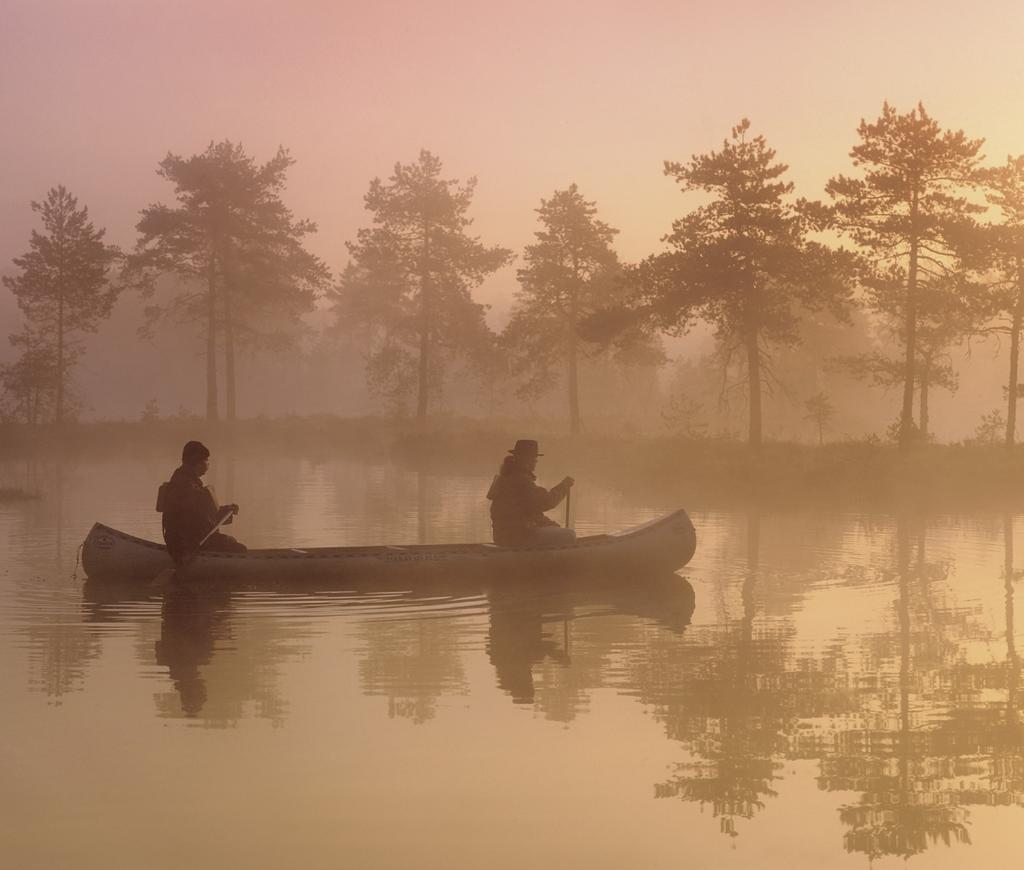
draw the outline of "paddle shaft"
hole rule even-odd
[[[179,568],[183,569],[188,567],[195,559],[198,555],[201,548],[206,542],[228,518],[234,515],[230,510],[222,516],[202,539],[193,551],[177,565],[172,568],[166,568],[159,572],[157,576],[151,582],[151,586],[158,588],[165,586],[175,574]]]
[[[565,527],[570,529],[570,512],[571,492],[571,488],[566,491],[566,512]]]
[[[202,539],[197,546],[197,552],[217,530],[221,525],[225,523],[227,519],[233,516],[233,512],[229,511],[223,515]]]

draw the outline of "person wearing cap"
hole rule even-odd
[[[549,490],[537,485],[534,472],[540,455],[537,440],[520,439],[508,453],[492,483],[486,497],[491,501],[490,510],[494,542],[500,546],[555,546],[575,543],[575,534],[573,530],[561,527],[544,513],[553,509],[566,497],[574,482],[573,478],[566,477]]]
[[[173,473],[169,481],[159,488],[157,510],[162,513],[162,525],[163,535],[169,554],[177,566],[188,560],[200,549],[227,552],[244,552],[248,549],[234,538],[217,531],[206,537],[226,514],[231,514],[224,522],[229,523],[238,510],[238,504],[219,506],[211,489],[203,484],[202,477],[208,472],[210,452],[200,441],[189,441],[183,448],[181,465]]]

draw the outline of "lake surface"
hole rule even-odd
[[[0,484],[41,492],[37,501],[0,504],[0,854],[7,867],[494,868],[833,868],[874,866],[1019,868],[1024,862],[1024,702],[1021,676],[1024,618],[1015,615],[1024,590],[1013,553],[1024,563],[1024,516],[977,513],[966,516],[713,509],[686,503],[698,532],[697,556],[675,578],[627,578],[611,587],[470,585],[462,591],[161,593],[115,594],[84,582],[75,552],[94,520],[159,540],[154,492],[174,463],[132,460],[0,464]],[[342,460],[242,459],[216,464],[209,477],[221,498],[243,506],[230,532],[253,547],[487,540],[486,475],[436,474]],[[582,480],[572,499],[580,533],[607,531],[649,519],[678,506],[657,495],[639,499]]]

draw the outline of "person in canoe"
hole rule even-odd
[[[534,472],[540,455],[537,440],[520,439],[508,453],[490,487],[486,497],[491,501],[490,511],[494,542],[500,546],[555,546],[575,543],[575,531],[560,526],[544,513],[553,509],[567,496],[575,480],[568,476],[549,490],[537,485]]]
[[[246,552],[247,548],[234,538],[215,530],[219,526],[230,522],[239,509],[237,504],[219,506],[211,489],[203,484],[202,477],[208,472],[210,452],[200,441],[189,441],[183,448],[181,465],[173,473],[169,481],[160,486],[156,508],[162,515],[163,535],[169,554],[177,566],[190,560],[200,549],[225,552]]]

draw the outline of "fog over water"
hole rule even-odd
[[[522,581],[495,585],[485,576],[408,591],[357,589],[162,592],[73,580],[76,549],[94,519],[153,538],[157,514],[145,510],[159,461],[4,465],[6,477],[30,477],[45,497],[35,502],[0,506],[0,648],[6,713],[0,824],[8,860],[21,867],[180,866],[278,866],[285,859],[309,866],[524,866],[556,860],[561,866],[677,866],[681,851],[697,866],[832,867],[875,865],[1013,867],[1019,858],[1018,819],[1023,801],[1017,564],[1024,528],[1019,514],[935,515],[691,508],[700,537],[699,556],[678,575],[617,577],[599,584]],[[400,544],[485,538],[481,476],[414,472],[386,462],[222,459],[210,474],[221,495],[244,505],[233,532],[254,545],[310,546],[372,541]],[[608,530],[662,513],[667,505],[655,493],[639,500],[593,484],[578,493],[575,521],[580,532]]]

